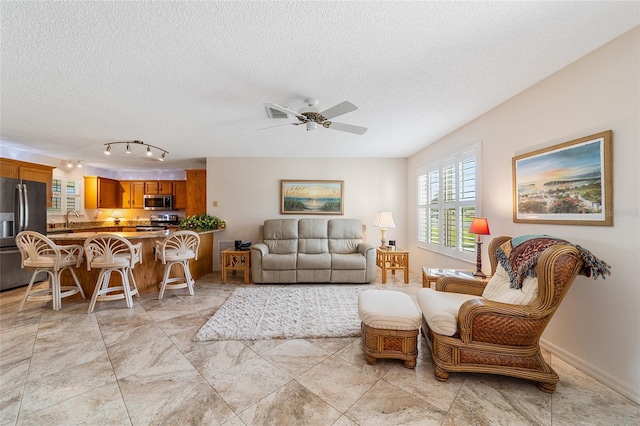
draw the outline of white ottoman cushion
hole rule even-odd
[[[392,330],[417,330],[421,323],[421,318],[420,313],[409,295],[398,291],[380,290],[367,290],[360,293],[358,304],[359,315],[362,322],[372,328]]]
[[[422,288],[418,290],[417,300],[425,320],[431,330],[438,334],[449,336],[453,336],[457,331],[457,318],[461,305],[468,300],[481,298],[482,297],[471,295],[438,291],[428,288]]]

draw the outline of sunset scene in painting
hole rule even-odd
[[[521,159],[516,161],[517,191],[517,212],[523,214],[595,214],[602,213],[603,206],[602,163],[602,140],[598,139],[557,150]]]
[[[342,182],[303,182],[290,181],[282,183],[283,201],[283,212],[292,213],[341,213],[342,209]]]

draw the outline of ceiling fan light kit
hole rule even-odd
[[[359,109],[355,105],[350,102],[346,101],[320,112],[317,107],[318,101],[316,98],[307,98],[305,101],[306,105],[297,112],[277,104],[270,103],[265,104],[266,107],[295,117],[299,120],[291,125],[298,125],[305,124],[307,131],[315,130],[319,125],[325,128],[361,135],[367,131],[367,128],[343,123],[329,121],[333,118]]]

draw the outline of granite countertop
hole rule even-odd
[[[168,229],[167,230],[155,231],[122,232],[109,232],[107,233],[117,235],[128,239],[132,239],[163,238],[176,231]],[[91,231],[88,232],[55,233],[46,235],[53,240],[84,240],[95,235],[103,232]],[[203,234],[212,233],[225,230],[225,228],[206,231],[199,231],[198,234]]]
[[[63,233],[67,231],[71,232],[80,230],[119,227],[151,226],[150,219],[138,220],[123,220],[117,225],[110,221],[76,222],[70,222],[68,227],[63,223],[53,223],[53,227],[51,223],[47,223],[47,233]]]
[[[163,238],[171,233],[171,231],[167,230],[165,231],[157,231],[125,232],[108,232],[108,233],[126,238],[127,239],[132,239]],[[72,233],[66,233],[48,234],[48,237],[52,240],[84,240],[97,234],[101,234],[101,232],[74,232]]]

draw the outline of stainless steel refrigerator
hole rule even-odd
[[[21,269],[21,257],[15,241],[16,234],[24,230],[31,230],[46,234],[46,205],[47,189],[45,183],[0,177],[0,290],[5,290],[28,284],[34,270]],[[47,273],[40,273],[36,280],[47,279]]]

